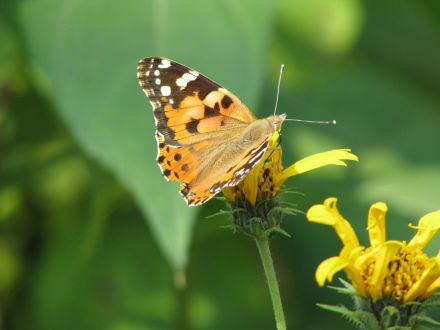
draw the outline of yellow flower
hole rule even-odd
[[[342,217],[336,206],[337,198],[327,198],[323,204],[315,205],[308,210],[307,217],[308,221],[332,226],[343,243],[343,247],[339,255],[325,260],[318,266],[315,276],[319,285],[323,286],[326,281],[331,281],[335,273],[344,270],[355,288],[361,295],[374,301],[390,298],[403,303],[425,299],[434,293],[440,286],[440,249],[436,257],[429,257],[422,251],[440,228],[440,210],[426,214],[419,221],[417,226],[410,226],[418,231],[408,243],[404,241],[386,240],[385,227],[385,217],[387,210],[387,205],[382,202],[374,203],[369,210],[367,227],[370,243],[369,247],[362,246],[349,222]]]
[[[262,159],[250,173],[236,187],[228,187],[222,190],[225,196],[232,204],[238,200],[245,200],[255,207],[258,201],[273,199],[279,193],[280,189],[286,180],[290,177],[310,171],[324,166],[331,165],[348,166],[343,160],[350,160],[357,161],[358,157],[350,152],[350,149],[338,149],[320,153],[314,154],[298,161],[290,166],[284,169],[281,160],[282,151],[279,145],[280,136],[279,132],[275,132],[269,145],[269,147]]]

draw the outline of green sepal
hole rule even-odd
[[[228,202],[228,199],[226,197],[222,196],[216,196],[212,199],[218,200],[224,202]]]
[[[349,309],[344,306],[336,306],[319,304],[318,306],[327,310],[339,313],[362,329],[372,330],[373,329],[415,330],[434,329],[440,329],[440,322],[431,317],[427,316],[426,313],[431,307],[440,306],[440,295],[436,294],[423,301],[411,301],[405,303],[387,298],[381,299],[377,301],[361,296],[349,282],[339,278],[342,285],[341,287],[331,286],[327,287],[341,294],[350,296],[352,298],[354,305],[353,309]],[[373,318],[376,322],[371,322]]]
[[[429,309],[432,308],[436,307],[440,307],[440,300],[436,300],[432,301],[429,301],[425,302],[422,304],[423,308]]]
[[[233,224],[229,224],[225,225],[220,226],[220,228],[225,229],[227,229],[233,231],[233,233],[236,233],[237,231],[237,229],[235,225]]]
[[[279,206],[271,209],[268,214],[269,215],[273,212],[280,212],[284,214],[295,215],[296,215],[301,212],[300,211],[294,208],[288,207]]]
[[[233,213],[243,212],[247,212],[246,209],[242,208],[236,208],[234,209],[226,210],[220,209],[219,211],[205,217],[205,219],[210,219],[219,216],[223,215],[227,215],[229,216],[235,214]]]
[[[338,293],[351,296],[354,295],[358,295],[354,288],[350,288],[340,287],[328,285],[326,287],[337,292]]]
[[[246,199],[240,199],[232,203],[226,201],[230,209],[230,211],[221,210],[221,211],[209,216],[210,217],[227,214],[231,215],[233,224],[234,232],[239,232],[256,239],[261,238],[271,238],[278,233],[290,238],[291,237],[286,231],[281,228],[281,219],[284,214],[296,215],[302,211],[292,207],[281,206],[278,198],[271,198],[269,199],[258,199],[255,205],[251,205]]]
[[[305,213],[303,210],[297,209],[298,204],[290,202],[284,201],[280,201],[279,204],[280,206],[285,207],[289,207],[293,209],[298,213],[302,214],[306,214]]]
[[[429,327],[421,325],[418,325],[409,329],[414,330],[433,330],[433,328],[431,327]]]
[[[306,196],[305,195],[304,193],[297,190],[294,189],[296,188],[288,188],[284,187],[280,189],[279,195],[289,194],[293,194],[302,196]]]
[[[440,322],[439,322],[432,318],[422,313],[419,313],[414,315],[410,318],[410,322],[414,324],[415,324],[419,323],[432,325],[438,327],[436,328],[440,328]]]
[[[328,285],[327,287],[341,294],[343,294],[353,296],[360,296],[360,295],[352,285],[348,282],[341,278],[338,278],[338,279],[343,286],[344,287],[340,287],[332,286]]]
[[[286,237],[291,238],[292,236],[290,234],[280,227],[274,227],[265,231],[265,232],[268,237],[272,237],[273,234],[278,233]]]
[[[432,295],[422,303],[423,307],[424,308],[429,309],[435,307],[439,307],[440,305],[440,293],[438,292]]]
[[[342,316],[348,320],[361,330],[381,330],[380,326],[378,322],[375,318],[373,314],[365,311],[353,311],[349,309],[342,305],[337,306],[331,305],[321,304],[317,304],[317,306],[326,310],[340,314]]]
[[[421,306],[423,303],[419,301],[411,301],[407,302],[403,304],[405,307],[416,306]]]

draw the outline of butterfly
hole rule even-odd
[[[276,115],[263,119],[257,119],[250,109],[233,94],[197,71],[173,61],[162,57],[148,57],[139,61],[137,72],[139,83],[152,105],[156,128],[156,137],[158,149],[157,162],[165,179],[179,182],[181,194],[189,206],[199,205],[206,202],[227,186],[236,186],[258,163],[267,149],[273,133],[279,131],[286,115]]]

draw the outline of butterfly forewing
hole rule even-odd
[[[138,68],[138,78],[141,86],[147,95],[153,107],[153,111],[156,122],[157,131],[163,135],[166,144],[178,146],[188,143],[187,139],[198,133],[205,133],[242,125],[256,119],[248,108],[232,94],[214,82],[196,71],[170,60],[158,57],[153,57],[140,60]]]

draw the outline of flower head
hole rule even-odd
[[[224,188],[223,192],[233,209],[243,210],[245,212],[234,212],[234,223],[240,225],[247,224],[247,219],[254,219],[258,218],[262,219],[265,229],[279,225],[281,216],[278,198],[279,193],[286,180],[290,177],[310,171],[324,166],[331,165],[347,166],[345,160],[352,160],[357,161],[358,157],[351,153],[349,149],[337,149],[312,155],[298,161],[284,169],[281,159],[282,151],[279,145],[280,138],[280,134],[277,130],[273,135],[267,151],[255,168],[237,186]]]
[[[312,155],[300,160],[285,169],[281,161],[282,151],[279,145],[280,136],[280,132],[275,132],[272,138],[268,149],[259,164],[236,186],[223,189],[223,193],[230,202],[234,202],[238,199],[243,198],[247,200],[250,204],[255,205],[258,201],[273,198],[278,194],[285,181],[290,177],[310,171],[324,166],[331,165],[348,166],[343,160],[352,160],[357,161],[358,157],[351,153],[349,149],[337,149]]]
[[[336,206],[337,198],[327,198],[323,204],[315,205],[308,210],[307,217],[309,221],[332,226],[343,243],[343,247],[339,255],[325,260],[319,265],[316,271],[316,279],[319,285],[323,286],[326,281],[331,281],[335,273],[344,270],[358,293],[374,302],[380,300],[389,300],[404,303],[423,300],[433,294],[440,286],[440,249],[436,257],[428,257],[423,250],[440,228],[440,210],[426,214],[419,221],[417,226],[410,226],[418,231],[408,243],[406,241],[386,240],[385,217],[387,210],[387,205],[382,202],[377,202],[370,207],[367,227],[370,243],[369,247],[362,246],[349,222],[342,217]]]

